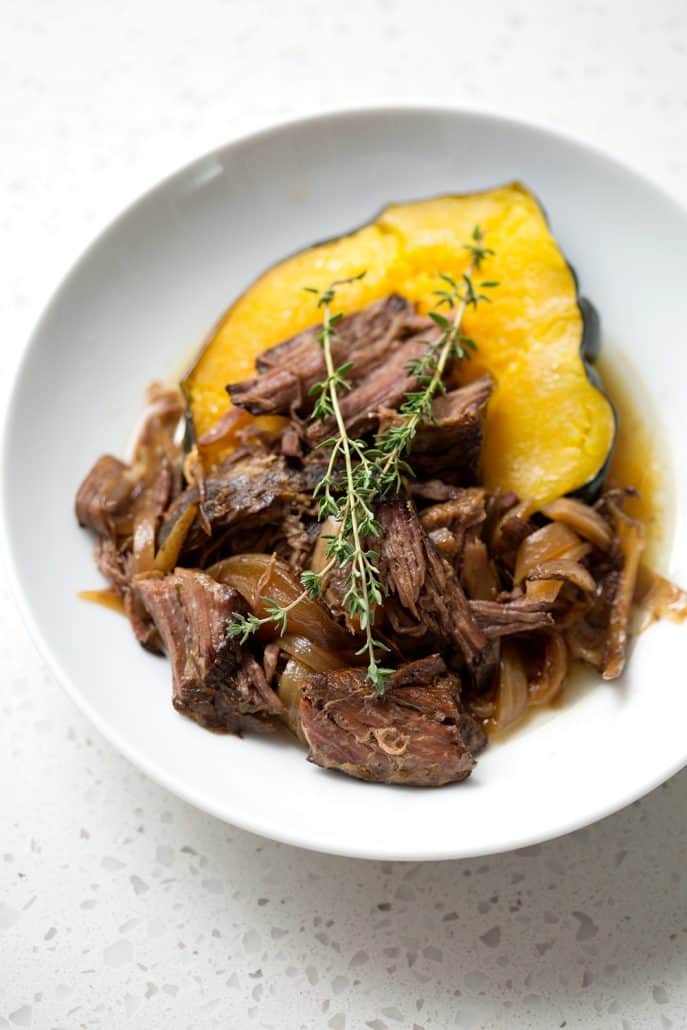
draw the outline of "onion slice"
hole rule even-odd
[[[530,581],[564,580],[571,583],[583,592],[592,593],[597,587],[594,579],[587,569],[578,562],[564,558],[546,561],[530,570],[527,575],[528,585]]]
[[[306,743],[302,730],[300,716],[300,702],[303,690],[312,674],[312,670],[294,658],[290,658],[287,663],[279,679],[277,693],[283,705],[284,712],[281,716],[287,726],[298,738],[301,742]]]
[[[608,525],[599,512],[580,501],[572,498],[560,497],[541,509],[542,513],[548,518],[556,522],[564,524],[600,549],[606,551],[610,550],[612,543],[612,535]]]
[[[644,532],[642,523],[629,518],[614,504],[613,511],[616,524],[618,541],[623,558],[623,565],[611,609],[606,645],[605,660],[602,676],[605,680],[616,679],[621,675],[625,663],[631,606],[636,584],[640,558],[644,545]]]
[[[493,728],[498,731],[509,729],[523,717],[528,706],[528,680],[520,654],[516,645],[509,641],[503,641],[501,648],[501,655],[498,672],[498,682],[493,723]]]
[[[180,552],[186,537],[195,519],[198,508],[197,503],[191,503],[183,511],[175,523],[164,542],[158,550],[153,562],[153,569],[166,573],[172,571],[176,564]]]
[[[273,555],[248,553],[235,555],[211,566],[207,571],[214,578],[233,587],[244,597],[253,612],[260,618],[268,616],[267,599],[285,607],[297,599],[304,589],[287,565]],[[323,605],[309,598],[303,598],[287,615],[287,632],[307,638],[327,650],[337,652],[350,650],[356,640],[330,617]]]
[[[157,516],[156,508],[149,504],[144,504],[141,509],[134,517],[133,534],[133,565],[135,574],[151,571],[154,567],[155,549],[155,540]]]
[[[563,524],[552,522],[530,534],[521,543],[517,554],[514,579],[516,585],[527,579],[532,571],[545,562],[563,558],[573,561],[578,561],[590,551],[590,544],[581,540],[579,536]]]
[[[278,641],[281,650],[285,652],[313,671],[324,672],[360,664],[361,659],[349,654],[344,654],[324,649],[305,637],[287,634]]]
[[[564,638],[559,632],[546,633],[543,660],[539,673],[529,682],[528,695],[529,704],[534,705],[546,704],[554,699],[560,691],[565,681],[568,669],[568,651]]]
[[[659,619],[666,618],[672,621],[681,622],[687,620],[687,592],[650,569],[644,564],[639,565],[634,597],[635,610],[632,631],[636,633],[643,632],[653,622]]]

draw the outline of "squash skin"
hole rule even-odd
[[[486,230],[486,242],[496,253],[487,258],[476,281],[498,279],[502,285],[490,292],[494,300],[466,313],[464,329],[479,344],[475,360],[459,369],[458,380],[467,383],[489,370],[498,383],[487,414],[482,472],[487,487],[513,490],[542,504],[568,492],[591,496],[603,480],[615,436],[615,413],[596,380],[592,364],[599,347],[599,320],[590,304],[578,297],[576,277],[555,243],[539,203],[522,185],[515,183],[492,190],[387,207],[377,220],[350,235],[305,250],[268,269],[230,308],[183,383],[197,436],[207,431],[229,405],[224,384],[250,377],[258,353],[313,323],[314,305],[302,286],[325,287],[332,280],[368,270],[364,279],[338,292],[336,310],[350,312],[396,290],[426,311],[434,305],[439,271],[460,277],[470,259],[463,245],[477,222]],[[205,457],[214,462],[222,453],[216,446]]]
[[[601,322],[598,310],[592,302],[578,293],[578,303],[583,317],[583,333],[580,350],[586,374],[592,385],[606,397],[611,409],[614,427],[612,440],[606,460],[595,475],[578,489],[570,492],[570,496],[589,504],[593,503],[600,494],[606,481],[613,457],[617,440],[618,413],[612,400],[608,394],[604,393],[602,380],[598,370],[595,366],[595,362],[601,353]],[[570,266],[577,287],[578,281],[574,267]]]

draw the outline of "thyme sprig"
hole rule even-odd
[[[288,613],[307,597],[314,599],[320,595],[326,576],[337,566],[345,572],[345,593],[341,604],[352,619],[356,621],[365,640],[358,653],[367,655],[367,680],[377,692],[382,693],[393,670],[384,668],[378,658],[379,653],[389,650],[385,644],[375,638],[373,630],[376,610],[383,600],[383,588],[377,564],[378,554],[368,546],[368,540],[379,535],[373,506],[378,493],[375,464],[368,456],[366,442],[349,436],[339,403],[340,394],[352,388],[346,377],[352,366],[349,362],[337,368],[334,363],[332,344],[336,325],[343,315],[332,313],[331,306],[336,294],[336,288],[361,279],[365,272],[349,279],[335,281],[324,291],[305,287],[317,297],[317,307],[322,310],[322,324],[318,337],[324,356],[326,378],[309,391],[316,397],[312,418],[320,420],[333,417],[337,432],[318,446],[329,451],[327,472],[315,489],[314,496],[319,498],[318,519],[334,518],[338,528],[329,538],[326,554],[328,560],[320,572],[306,571],[301,576],[303,592],[285,607],[268,598],[261,598],[267,614],[261,618],[251,613],[247,616],[235,615],[228,625],[228,634],[244,642],[262,625],[274,623],[282,636],[287,629]],[[338,461],[344,464],[344,489],[341,497],[334,483],[334,471]]]
[[[407,393],[399,409],[399,419],[380,434],[373,445],[349,435],[340,407],[340,396],[353,387],[347,377],[352,367],[351,362],[335,367],[332,344],[341,313],[332,314],[331,306],[338,288],[361,279],[365,274],[333,282],[324,290],[308,287],[304,288],[317,297],[317,306],[322,312],[322,324],[317,336],[324,355],[326,378],[312,387],[309,393],[315,398],[312,419],[334,421],[337,432],[318,446],[329,451],[328,469],[313,493],[319,500],[318,519],[334,518],[337,530],[328,537],[325,566],[318,572],[306,571],[301,574],[302,592],[287,605],[280,605],[269,597],[261,597],[266,615],[234,615],[227,628],[228,635],[244,642],[262,626],[271,622],[283,636],[287,629],[289,613],[302,601],[320,596],[327,576],[337,566],[345,573],[345,592],[342,603],[350,618],[357,622],[365,640],[358,653],[367,655],[367,680],[377,692],[383,693],[392,671],[381,664],[378,656],[389,648],[374,635],[375,613],[385,594],[377,563],[378,554],[368,543],[380,533],[374,511],[379,498],[401,490],[404,476],[414,474],[406,459],[421,424],[436,421],[432,406],[437,394],[445,394],[444,376],[451,362],[468,359],[478,345],[461,331],[466,310],[491,299],[484,291],[500,285],[487,279],[475,285],[474,276],[492,250],[484,246],[484,231],[476,224],[467,247],[471,260],[460,280],[440,272],[443,288],[433,292],[440,299],[429,315],[441,331],[439,338],[427,344],[426,352],[408,365],[408,373],[417,380],[416,389]],[[343,484],[335,472],[343,462]],[[438,310],[443,305],[452,312],[450,317]]]
[[[375,448],[376,476],[380,493],[385,495],[401,490],[403,476],[414,474],[404,456],[409,453],[419,428],[426,422],[434,422],[433,403],[437,395],[447,393],[443,378],[450,362],[469,359],[471,351],[477,350],[476,342],[462,333],[462,324],[465,313],[470,307],[475,308],[483,301],[490,302],[491,298],[482,291],[500,285],[495,281],[485,280],[476,285],[472,277],[480,268],[485,257],[493,254],[493,250],[484,246],[484,232],[478,224],[473,229],[471,242],[465,246],[471,256],[469,266],[459,281],[447,274],[438,273],[446,287],[432,292],[439,297],[437,308],[445,306],[453,312],[450,318],[438,310],[429,311],[429,316],[441,330],[440,338],[429,344],[424,355],[408,364],[408,373],[417,380],[417,388],[406,395],[399,409],[399,419],[380,434]]]

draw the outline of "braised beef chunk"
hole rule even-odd
[[[400,668],[391,681],[383,697],[376,696],[365,681],[365,670],[349,669],[313,675],[306,686],[300,708],[301,724],[309,749],[309,760],[325,768],[335,769],[362,780],[421,786],[438,786],[465,779],[474,767],[474,758],[461,731],[461,714],[458,704],[459,683],[456,677],[448,673],[442,659],[437,655]],[[471,740],[481,747],[471,719],[465,728]]]
[[[467,713],[462,713],[459,718],[458,727],[465,745],[474,757],[478,756],[486,747],[488,743],[488,738],[484,726],[471,715]]]
[[[376,427],[383,412],[391,412],[400,404],[407,393],[417,389],[417,377],[409,374],[409,366],[427,353],[428,344],[439,336],[438,327],[431,325],[427,330],[408,340],[381,365],[373,370],[353,388],[340,398],[340,407],[344,422],[350,435],[355,436],[363,435]],[[331,436],[335,428],[334,417],[311,422],[305,434],[309,445],[316,445]]]
[[[621,497],[618,502],[614,499],[609,502],[608,513],[613,522],[618,557],[621,566],[615,587],[608,623],[608,631],[604,657],[603,678],[609,680],[618,678],[622,673],[625,665],[628,643],[629,626],[632,604],[636,586],[640,560],[645,544],[643,525],[625,514],[622,508],[625,498]]]
[[[490,375],[486,375],[470,384],[439,397],[433,403],[433,422],[429,422],[420,429],[413,443],[410,463],[417,476],[421,478],[430,476],[456,483],[469,483],[477,481],[482,443],[484,419],[488,402],[493,389],[493,380]]]
[[[440,641],[456,647],[470,665],[476,664],[487,640],[471,612],[461,586],[451,566],[442,560],[423,527],[411,501],[396,499],[380,506],[377,513],[382,536],[376,544],[380,557],[379,563],[383,581],[386,585],[392,602],[397,602],[403,613],[411,619],[411,628],[424,630]],[[408,631],[396,619],[395,627],[399,632]]]
[[[312,408],[313,400],[309,393],[312,386],[326,378],[322,348],[318,340],[320,326],[316,325],[263,353],[257,361],[258,376],[245,382],[230,384],[227,388],[233,402],[254,414],[285,414],[297,410],[305,414]],[[359,382],[375,368],[381,366],[407,336],[417,331],[419,326],[432,325],[428,320],[419,321],[408,301],[396,295],[391,295],[343,319],[337,325],[333,345],[333,356],[336,367],[351,362],[348,378],[353,383]]]
[[[154,575],[135,579],[134,590],[153,619],[172,666],[174,707],[206,728],[237,733],[246,728],[269,729],[271,716],[281,712],[281,702],[267,684],[263,670],[252,656],[227,637],[227,623],[235,611],[245,611],[244,604],[236,592],[196,570],[177,569],[174,574],[162,577]]]
[[[182,554],[187,555],[208,543],[207,526],[214,535],[230,529],[248,528],[252,531],[267,524],[280,530],[282,521],[293,508],[313,507],[312,491],[322,476],[325,466],[326,457],[314,456],[297,467],[291,467],[282,455],[268,451],[256,452],[241,451],[230,455],[215,472],[205,480],[202,513],[195,520],[187,536]],[[185,490],[168,511],[159,535],[160,542],[164,541],[180,515],[190,504],[200,501],[198,487],[194,485]]]
[[[135,482],[128,474],[130,470],[125,463],[110,455],[103,455],[97,461],[80,486],[76,496],[75,509],[79,525],[89,528],[99,535],[114,537],[118,530],[118,523],[129,514],[129,525],[131,525],[130,504]]]

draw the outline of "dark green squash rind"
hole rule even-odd
[[[618,414],[612,400],[604,390],[600,375],[594,364],[601,352],[601,321],[597,308],[588,298],[579,295],[578,278],[573,266],[569,265],[575,284],[578,307],[582,316],[583,326],[580,353],[586,375],[591,384],[604,396],[611,408],[615,428],[607,457],[597,473],[577,490],[571,492],[569,496],[589,504],[594,502],[601,492],[605,483],[617,440]]]

